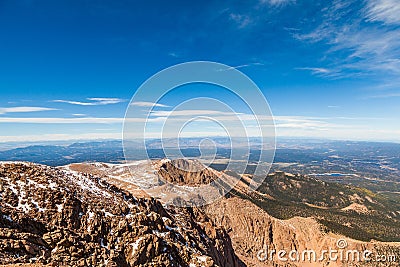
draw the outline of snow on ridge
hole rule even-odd
[[[0,161],[0,167],[1,165],[12,164],[17,165],[21,165],[29,167],[36,166],[44,168],[51,168],[50,166],[43,164],[33,162],[25,161]]]
[[[107,164],[111,167],[125,167],[136,166],[140,164],[146,163],[149,161],[147,160],[139,160],[135,161],[131,161],[123,163],[109,163]]]
[[[0,161],[0,165],[11,164],[21,164],[27,166],[31,166],[29,165],[35,164],[30,162],[24,161]]]
[[[136,243],[131,243],[132,249],[132,255],[134,255],[137,250],[139,246],[140,240],[141,242],[144,238],[145,237],[141,237],[139,238],[134,242]]]
[[[47,210],[48,209],[40,207],[38,202],[33,199],[31,199],[31,201],[35,206],[38,210],[38,212],[43,212]]]
[[[65,204],[56,204],[57,210],[60,214],[61,213],[63,209],[64,205]]]
[[[70,170],[66,170],[64,169],[63,171],[66,177],[68,177],[70,181],[79,186],[82,190],[93,193],[97,195],[102,195],[102,196],[111,198],[113,196],[109,193],[108,193],[106,189],[100,188],[100,186],[88,177],[82,173],[76,171]]]

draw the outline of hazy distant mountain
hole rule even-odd
[[[100,142],[95,142],[75,143],[68,145],[36,145],[25,147],[17,148],[0,152],[0,160],[19,161],[26,161],[44,164],[52,166],[59,166],[75,162],[94,161],[99,161],[110,162],[123,160],[122,142],[118,141],[102,141]]]

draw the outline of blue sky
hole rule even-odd
[[[42,1],[28,0],[14,1],[0,0],[0,142],[78,139],[120,138],[123,117],[130,99],[138,87],[148,78],[162,69],[183,62],[201,60],[220,62],[235,67],[250,77],[258,86],[268,100],[276,121],[278,136],[317,137],[340,139],[400,141],[400,6],[396,0],[332,1],[269,0],[245,1],[90,1]],[[164,105],[173,106],[180,102],[181,95],[177,94]],[[220,95],[218,89],[208,94]]]

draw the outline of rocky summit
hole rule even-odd
[[[209,168],[205,167],[202,163],[197,160],[176,159],[174,160],[162,160],[156,163],[156,169],[158,174],[161,178],[163,180],[174,184],[194,186],[204,184],[209,184],[214,181],[218,180],[217,172]]]
[[[33,163],[1,163],[0,168],[0,190],[1,194],[0,227],[0,264],[31,263],[41,265],[62,266],[222,266],[243,266],[234,253],[229,236],[224,229],[216,226],[201,210],[194,208],[173,208],[165,209],[160,202],[152,198],[139,198],[124,190],[108,183],[104,180],[91,174],[76,172],[34,164]]]

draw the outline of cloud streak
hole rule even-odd
[[[20,107],[16,107],[0,108],[0,114],[15,113],[21,113],[36,112],[45,111],[49,111],[58,110],[54,108],[40,107],[32,107],[22,106]]]
[[[260,4],[267,4],[273,6],[281,6],[289,4],[292,4],[296,2],[295,0],[260,0]]]
[[[375,21],[373,22],[380,21],[386,24],[400,24],[400,4],[398,0],[369,0],[367,3],[366,12],[366,16],[369,21]]]
[[[254,62],[256,63],[251,63],[239,65],[237,66],[232,66],[224,69],[220,69],[217,71],[227,71],[237,69],[235,70],[247,67],[256,66],[262,66],[265,64],[258,62]]]
[[[329,69],[316,67],[299,67],[294,69],[301,70],[306,70],[311,71],[312,74],[327,74],[331,72]]]
[[[44,124],[104,124],[121,123],[123,122],[123,118],[96,118],[86,117],[80,118],[82,117],[74,118],[60,118],[52,117],[54,118],[49,117],[35,118],[24,118],[4,117],[0,117],[0,123],[9,123]]]
[[[373,98],[377,99],[382,98],[391,98],[400,97],[400,93],[388,93],[386,94],[374,95],[366,97],[367,98]]]
[[[133,102],[129,105],[133,106],[146,107],[170,107],[170,106],[158,103],[148,102]]]
[[[323,73],[331,77],[340,77],[374,75],[396,75],[400,74],[400,29],[395,27],[388,27],[388,23],[400,22],[400,6],[397,1],[389,0],[372,0],[368,1],[365,7],[360,10],[360,16],[355,16],[352,12],[355,6],[351,6],[352,2],[336,0],[332,2],[331,7],[322,9],[322,23],[311,31],[305,33],[293,32],[293,36],[300,41],[312,43],[322,43],[329,46],[325,53],[324,57],[329,65],[330,73]],[[316,70],[314,74],[320,75],[322,73]],[[384,23],[372,23],[380,21]]]
[[[103,105],[116,104],[121,103],[126,101],[126,100],[118,98],[89,98],[85,99],[90,101],[88,102],[68,100],[54,100],[51,102],[61,103],[65,103],[74,105],[87,106],[94,106]]]
[[[236,23],[239,29],[241,29],[245,28],[251,24],[253,22],[251,18],[247,15],[231,13],[229,17],[230,19]]]
[[[222,111],[214,110],[177,110],[173,111],[153,111],[150,116],[157,117],[166,117],[170,116],[177,117],[181,117],[206,116],[211,116],[220,115],[233,116],[243,114],[243,113],[226,112]]]

